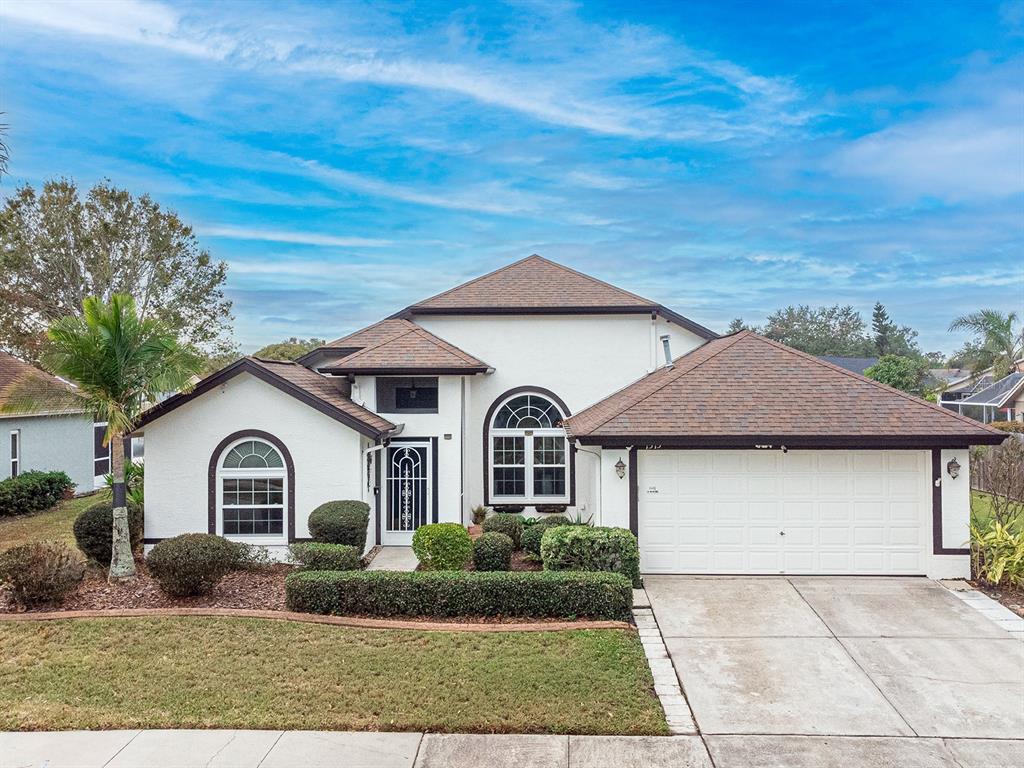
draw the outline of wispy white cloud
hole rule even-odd
[[[383,247],[392,245],[394,241],[382,239],[333,235],[304,231],[289,231],[211,224],[213,225],[199,225],[195,227],[198,234],[210,237],[219,237],[232,239],[288,243],[318,246],[347,247]]]

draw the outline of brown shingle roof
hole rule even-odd
[[[785,440],[792,445],[852,446],[873,444],[884,445],[928,446],[946,441],[959,444],[1000,442],[1006,435],[967,418],[746,330],[708,343],[676,360],[673,368],[662,368],[565,421],[571,435],[592,442],[623,442],[639,438],[670,444],[701,446],[752,444],[760,438]]]
[[[246,356],[203,380],[190,392],[177,394],[146,411],[141,418],[138,429],[243,372],[249,373],[307,404],[366,435],[373,437],[379,437],[395,428],[393,423],[353,402],[336,386],[342,382],[312,371],[297,363],[289,361],[272,361]]]
[[[398,315],[453,313],[544,313],[589,312],[599,313],[654,312],[704,338],[716,338],[715,333],[655,302],[534,254],[528,257],[412,305]]]
[[[318,364],[319,369],[342,373],[392,371],[415,371],[485,372],[490,366],[406,319],[391,318],[331,343],[328,347],[357,350]]]
[[[17,415],[12,411],[1,410],[10,403],[15,391],[30,391],[41,396],[50,391],[59,394],[69,391],[73,391],[74,387],[61,379],[7,353],[0,351],[0,415]],[[41,411],[38,413],[71,413],[80,412],[79,409],[70,408],[65,405]]]

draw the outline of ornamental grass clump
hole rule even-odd
[[[23,607],[33,607],[39,605],[59,602],[68,594],[75,589],[84,576],[84,565],[79,554],[61,542],[35,542],[12,548],[0,555],[0,584],[7,584],[15,603]]]
[[[513,544],[512,539],[503,533],[493,532],[484,533],[473,541],[473,560],[475,571],[508,571],[511,566],[511,559],[513,551]]]
[[[311,537],[318,542],[355,546],[361,554],[365,550],[370,509],[369,505],[359,500],[338,500],[324,503],[313,510],[308,519],[308,527]]]
[[[437,523],[420,526],[413,535],[412,547],[422,569],[430,571],[456,571],[464,569],[473,555],[473,544],[468,532],[462,525],[455,523]]]
[[[239,560],[239,551],[235,544],[220,536],[212,534],[192,533],[166,539],[156,544],[146,559],[146,565],[165,593],[177,597],[201,595],[210,592],[225,575],[237,568]]]
[[[482,523],[483,532],[496,532],[505,534],[511,539],[515,550],[521,549],[521,539],[524,528],[524,519],[522,515],[499,512],[488,517]]]
[[[641,586],[639,570],[639,552],[636,538],[630,531],[620,528],[566,525],[549,529],[542,538],[541,553],[544,569],[555,571],[573,570],[586,571],[608,571],[623,574],[637,589]]]
[[[356,570],[361,567],[360,552],[354,546],[319,542],[300,542],[291,544],[289,549],[292,558],[302,570],[316,570],[339,571]]]

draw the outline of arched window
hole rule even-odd
[[[284,461],[279,451],[272,445],[260,439],[244,438],[224,448],[218,469],[219,487],[220,534],[235,538],[257,537],[262,541],[269,539],[282,539],[286,536],[285,529],[286,470]]]
[[[565,414],[550,398],[536,393],[517,393],[503,401],[495,410],[490,426],[491,473],[491,496],[493,502],[552,503],[565,502],[569,499],[568,476],[568,449],[565,429],[560,425]]]

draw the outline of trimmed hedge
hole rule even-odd
[[[310,613],[386,617],[473,617],[578,618],[629,620],[632,604],[632,586],[626,577],[612,573],[562,572],[479,572],[471,571],[427,572],[352,571],[348,572],[306,571],[290,574],[285,581],[288,610]]]
[[[370,509],[369,505],[359,500],[338,500],[324,503],[313,510],[308,519],[308,528],[312,538],[319,542],[350,545],[356,547],[361,553],[365,550]]]
[[[201,533],[190,533],[167,539],[157,543],[146,558],[147,568],[167,594],[174,596],[193,596],[210,592],[223,577],[237,567],[239,560],[239,549],[235,544],[220,536]]]
[[[513,550],[513,543],[510,537],[502,533],[494,532],[488,532],[481,535],[472,542],[472,551],[474,567],[477,571],[506,571],[510,569]]]
[[[292,557],[300,567],[305,570],[339,571],[358,570],[361,566],[361,558],[360,551],[349,545],[325,543],[321,542],[300,542],[291,544],[289,549]]]
[[[505,534],[512,539],[515,550],[519,550],[521,546],[521,539],[524,528],[524,519],[522,515],[500,512],[486,518],[481,525],[484,532],[496,532]]]
[[[76,487],[65,472],[26,471],[14,477],[0,481],[0,517],[17,515],[40,511],[50,508]]]
[[[86,508],[76,519],[73,525],[73,531],[78,548],[92,561],[104,567],[108,567],[112,557],[112,542],[113,508],[111,501],[101,501]],[[142,543],[144,524],[143,508],[128,501],[128,519],[131,547],[133,551]]]
[[[551,528],[560,526],[571,525],[571,521],[566,517],[562,515],[557,515],[552,517],[539,519],[536,523],[525,527],[521,538],[521,543],[522,549],[538,557],[541,555],[541,541],[545,531]]]
[[[0,554],[0,584],[7,584],[16,604],[26,607],[59,602],[76,587],[83,577],[85,568],[80,556],[63,542],[36,542],[18,546]]]
[[[463,526],[457,523],[437,523],[419,526],[415,531],[412,540],[412,548],[423,570],[446,571],[462,570],[473,556],[473,544],[468,532]]]
[[[637,539],[629,530],[619,528],[566,525],[550,528],[542,538],[541,553],[544,569],[551,571],[607,571],[623,574],[637,589],[641,586],[639,570],[639,556]]]

